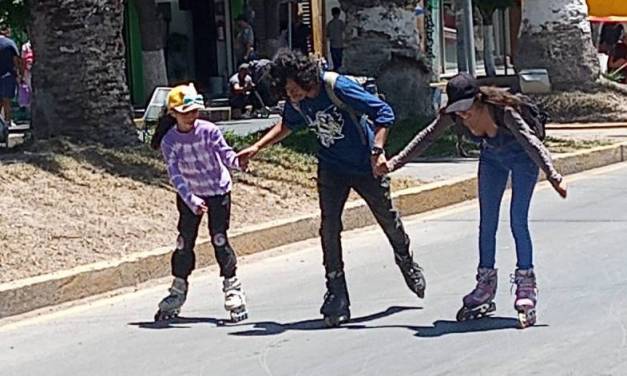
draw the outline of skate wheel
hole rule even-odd
[[[231,311],[230,314],[231,322],[236,323],[247,319],[248,318],[248,314],[246,310],[242,310],[240,311]]]
[[[154,320],[155,322],[172,320],[173,319],[177,318],[179,313],[178,311],[172,312],[165,312],[159,311],[154,315]]]
[[[490,302],[489,304],[484,304],[474,308],[470,309],[464,306],[458,312],[456,316],[457,321],[460,322],[471,320],[479,319],[484,317],[488,317],[490,313],[494,312],[496,310],[496,306],[494,302]]]
[[[523,311],[519,311],[518,316],[519,328],[522,329],[526,328],[535,324],[536,320],[535,310],[531,309],[533,310]]]
[[[337,317],[325,317],[324,319],[325,325],[329,328],[338,327],[340,323],[339,322],[339,318]]]
[[[338,316],[325,316],[324,319],[325,325],[330,328],[337,327],[339,327],[342,323],[346,323],[350,320],[350,316],[348,315],[342,315]]]
[[[463,307],[457,312],[456,319],[459,323],[460,322],[466,321],[468,319],[467,315],[468,317],[469,310],[465,307]]]

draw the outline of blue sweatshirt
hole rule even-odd
[[[359,124],[355,124],[350,114],[339,109],[328,96],[321,77],[320,94],[315,98],[305,98],[297,106],[287,101],[284,109],[283,118],[284,123],[291,131],[307,127],[316,134],[320,145],[318,153],[319,165],[339,173],[362,175],[373,174],[370,162],[371,156],[371,149],[374,138],[374,130],[364,117],[357,119]],[[396,119],[392,108],[378,97],[366,91],[360,84],[345,76],[339,76],[334,87],[334,91],[341,101],[352,108],[356,112],[358,117],[363,114],[378,126],[390,127]]]

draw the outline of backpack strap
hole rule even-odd
[[[357,128],[360,135],[361,140],[364,145],[367,145],[368,143],[366,136],[363,129],[361,127],[361,123],[360,121],[361,115],[351,107],[341,100],[334,91],[336,83],[340,75],[338,73],[329,71],[325,71],[323,74],[323,78],[325,90],[329,98],[333,104],[341,110],[349,114],[353,122]]]

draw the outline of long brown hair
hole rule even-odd
[[[506,89],[496,87],[492,86],[481,86],[479,89],[479,98],[481,102],[485,103],[489,103],[498,106],[508,106],[512,107],[518,111],[520,111],[520,107],[524,102],[517,96],[511,93]]]

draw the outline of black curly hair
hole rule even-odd
[[[288,49],[284,49],[279,51],[272,61],[270,73],[272,81],[271,87],[275,95],[284,99],[287,97],[285,87],[287,80],[290,79],[296,82],[302,89],[309,90],[320,84],[320,78],[321,68],[320,64],[315,58],[307,56],[297,51],[292,51]]]

